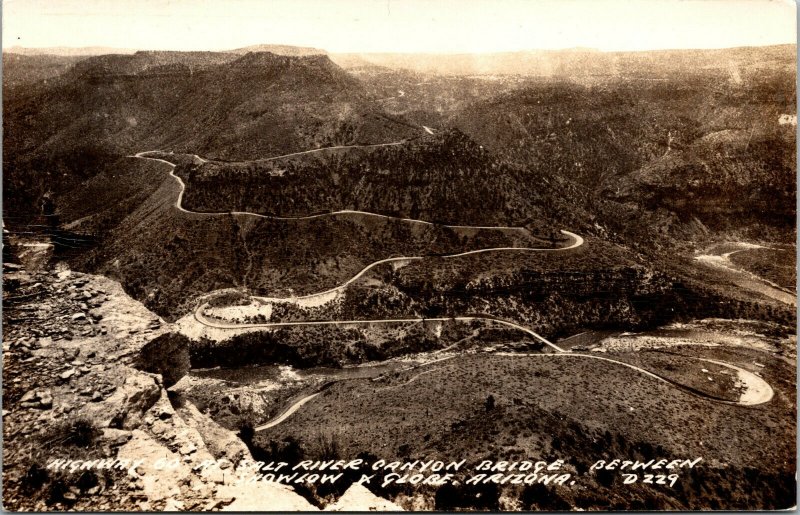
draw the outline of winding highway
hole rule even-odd
[[[796,293],[738,266],[730,259],[732,255],[750,250],[759,249],[777,250],[772,248],[744,242],[733,242],[741,248],[727,252],[705,254],[695,256],[695,260],[699,261],[709,266],[726,271],[737,286],[762,294],[791,306],[796,306],[797,297]]]
[[[258,328],[275,328],[297,326],[342,325],[376,324],[417,323],[429,321],[439,322],[452,321],[466,322],[473,321],[486,321],[493,322],[522,331],[559,352],[566,352],[565,350],[528,328],[510,321],[490,316],[433,317],[429,318],[416,317],[407,318],[361,320],[333,320],[311,321],[299,321],[256,323],[240,323],[220,322],[208,319],[202,312],[208,307],[208,303],[204,303],[195,310],[194,317],[201,324],[218,329],[229,330],[236,330]]]
[[[351,149],[361,149],[385,147],[402,145],[409,141],[404,139],[400,141],[385,143],[362,145],[345,145],[325,147],[276,156],[253,160],[253,162],[267,162],[285,158],[334,150]],[[434,134],[431,131],[430,134]]]
[[[473,250],[459,253],[431,256],[402,256],[387,258],[370,263],[355,275],[340,285],[324,291],[305,295],[281,298],[277,297],[253,297],[263,302],[288,302],[295,303],[299,301],[330,295],[340,291],[357,280],[372,268],[388,263],[417,261],[430,257],[436,257],[446,259],[490,252],[559,252],[568,251],[582,246],[585,242],[581,236],[565,230],[559,231],[572,240],[567,247],[551,248],[527,247],[496,247]],[[182,179],[174,173],[176,165],[162,158],[152,157],[146,155],[154,152],[165,153],[162,151],[144,151],[136,154],[132,157],[162,162],[170,166],[170,174],[179,184],[180,190],[175,203],[175,208],[184,213],[207,216],[236,215],[278,220],[303,220],[344,215],[359,215],[433,226],[438,225],[428,221],[384,215],[375,213],[353,210],[343,210],[327,213],[294,217],[280,217],[240,211],[216,212],[203,212],[189,211],[182,206],[182,200],[186,187]],[[512,230],[530,234],[524,227],[503,226],[487,226],[451,225],[439,224],[440,226],[455,229],[490,230]],[[278,159],[285,156],[279,156],[263,160]],[[305,153],[317,151],[325,149],[316,149]],[[328,147],[332,148],[352,148],[350,147]],[[392,145],[400,143],[390,143],[382,145]],[[192,155],[196,158],[202,160],[198,155]]]
[[[551,248],[507,247],[498,247],[481,249],[446,255],[414,256],[402,256],[382,259],[369,264],[348,280],[340,285],[321,292],[298,296],[280,298],[276,297],[252,297],[262,302],[295,303],[299,301],[323,297],[339,292],[357,280],[374,267],[388,263],[417,261],[433,257],[445,259],[489,252],[506,252],[510,251],[523,252],[557,252],[571,250],[579,247],[584,244],[584,240],[581,236],[564,230],[559,231],[572,239],[572,243],[567,247]],[[498,228],[487,227],[483,229],[496,229]]]
[[[278,416],[264,424],[254,428],[255,431],[260,431],[268,429],[281,423],[288,418],[306,403],[310,401],[317,396],[321,394],[321,392],[316,392],[316,393],[303,397],[291,405]]]
[[[592,354],[567,351],[528,328],[510,321],[490,316],[378,319],[373,320],[321,321],[302,321],[255,324],[219,322],[207,319],[203,314],[203,310],[208,307],[207,303],[199,306],[194,315],[199,323],[219,329],[274,328],[294,326],[337,325],[348,325],[394,323],[419,323],[427,321],[484,321],[493,322],[522,331],[557,351],[556,353],[522,353],[498,352],[493,354],[505,356],[547,358],[558,356],[565,356],[602,361],[625,367],[651,378],[678,388],[698,397],[720,403],[741,406],[754,406],[768,402],[775,396],[772,387],[762,378],[743,368],[721,361],[703,358],[694,359],[716,364],[736,371],[740,380],[747,388],[739,401],[732,401],[713,396],[633,364],[611,358]],[[281,422],[303,404],[313,398],[316,394],[303,399],[283,418],[268,427]]]
[[[739,401],[731,401],[708,394],[638,366],[623,361],[587,353],[565,352],[561,354],[542,354],[499,352],[495,355],[533,357],[538,358],[559,356],[598,360],[629,368],[646,376],[680,389],[698,397],[720,403],[741,406],[754,406],[768,402],[774,397],[774,392],[771,386],[763,379],[744,369],[722,361],[703,358],[694,358],[694,359],[711,363],[736,371],[740,380],[747,386],[747,390]]]
[[[740,380],[746,385],[746,390],[738,402],[714,396],[627,362],[586,353],[569,352],[542,354],[503,352],[496,352],[491,354],[502,356],[544,359],[563,357],[597,360],[628,368],[657,381],[679,389],[689,394],[702,399],[723,404],[739,406],[756,406],[770,401],[774,395],[774,390],[766,381],[749,371],[722,361],[703,358],[694,358],[699,361],[710,362],[727,368],[736,371]],[[322,393],[318,391],[301,398],[290,405],[278,416],[255,428],[255,431],[262,431],[277,426],[286,420],[301,407]],[[401,386],[409,384],[422,375],[432,373],[438,369],[421,371]]]
[[[455,229],[492,230],[509,230],[527,232],[524,227],[504,226],[449,225],[416,219],[393,216],[357,210],[341,210],[304,216],[286,217],[267,215],[243,211],[205,212],[207,211],[191,211],[184,208],[182,202],[186,186],[183,180],[174,173],[176,164],[159,157],[153,157],[146,155],[152,153],[167,154],[167,152],[156,150],[144,151],[128,157],[151,160],[166,164],[171,168],[169,174],[179,183],[180,191],[174,205],[176,209],[187,214],[212,216],[229,215],[249,216],[266,219],[279,220],[307,220],[345,215],[359,215],[400,221],[430,226],[437,226]],[[328,147],[257,160],[253,162],[265,162],[298,155],[336,149],[361,148],[392,145],[399,145],[405,142],[388,143],[364,146],[350,146]],[[195,154],[190,155],[204,163],[208,161]]]
[[[305,325],[333,325],[391,323],[414,323],[426,320],[441,321],[449,320],[464,321],[480,320],[491,321],[517,329],[527,333],[536,339],[560,352],[564,350],[533,331],[518,324],[505,320],[486,316],[464,317],[391,319],[370,320],[283,322],[256,324],[237,324],[217,322],[208,319],[202,314],[208,303],[198,306],[194,313],[195,319],[201,324],[219,329],[229,329],[233,330],[258,327],[269,328]],[[222,212],[197,212],[186,210],[182,205],[182,200],[186,187],[182,179],[174,173],[176,164],[159,157],[152,157],[147,154],[155,153],[164,154],[164,151],[142,151],[131,157],[157,161],[171,166],[169,174],[179,183],[180,191],[175,202],[175,208],[182,212],[197,215],[213,216],[228,215],[240,215],[282,220],[302,220],[346,214],[355,214],[400,220],[405,222],[429,225],[437,225],[428,221],[390,216],[367,212],[349,210],[299,217],[278,217],[238,211]],[[401,256],[379,260],[369,264],[355,275],[340,285],[325,291],[301,296],[284,298],[252,297],[263,302],[291,302],[329,295],[342,290],[362,276],[371,269],[382,264],[394,262],[404,262],[421,260],[431,256]],[[454,254],[435,256],[443,259],[461,257],[473,254],[492,252],[561,252],[578,248],[584,244],[584,240],[581,236],[562,229],[561,233],[572,239],[571,244],[565,247],[553,248],[502,247],[478,249]],[[450,228],[528,231],[523,227],[491,226],[443,225]],[[355,148],[355,146],[331,147],[264,159],[264,161],[336,148]],[[403,142],[396,142],[372,146],[398,145]],[[200,156],[192,155],[196,159],[206,162]]]
[[[420,317],[366,320],[334,320],[261,323],[231,323],[208,319],[204,314],[209,303],[203,303],[194,312],[195,321],[205,326],[231,331],[254,328],[274,328],[298,326],[413,323],[429,321],[485,321],[492,322],[522,331],[555,350],[556,352],[538,354],[496,353],[518,357],[535,357],[539,359],[548,359],[559,356],[598,360],[628,368],[654,380],[668,384],[696,396],[716,402],[741,406],[751,406],[769,402],[775,393],[766,381],[746,370],[720,361],[705,360],[736,371],[748,389],[739,401],[731,401],[710,395],[630,363],[596,355],[566,351],[530,329],[510,321],[488,316],[472,316],[424,318]],[[158,161],[170,166],[170,174],[179,184],[180,190],[174,207],[182,212],[204,216],[237,215],[279,220],[303,220],[344,215],[358,215],[399,220],[410,223],[429,225],[439,225],[450,228],[528,231],[521,227],[450,225],[436,224],[426,221],[353,210],[343,210],[327,213],[295,217],[280,217],[240,211],[218,212],[196,212],[185,209],[181,204],[186,187],[182,179],[173,173],[177,165],[161,158],[147,155],[160,151],[147,151],[138,153],[131,157]],[[339,292],[357,280],[374,267],[387,263],[417,261],[435,256],[399,256],[379,260],[369,264],[351,278],[340,285],[322,292],[284,298],[264,297],[252,297],[263,302],[295,302],[305,299],[319,298]],[[565,230],[559,231],[573,240],[567,247],[555,248],[501,247],[480,249],[435,257],[446,259],[488,252],[561,252],[578,248],[585,243],[581,236]],[[322,392],[318,391],[302,398],[291,405],[277,417],[255,429],[260,432],[282,423],[306,403],[312,400]],[[398,145],[406,142],[405,141],[365,146],[356,145],[328,147],[257,160],[261,162],[336,149],[363,148]],[[208,161],[194,154],[196,159],[203,163]],[[431,130],[425,126],[425,131],[432,134]]]

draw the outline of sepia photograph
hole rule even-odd
[[[2,508],[12,512],[261,512],[374,511],[495,512],[793,510],[797,505],[797,7],[792,0],[4,0],[2,7]]]

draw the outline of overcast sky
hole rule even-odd
[[[422,52],[437,53],[484,52],[585,47],[607,50],[641,50],[671,48],[716,48],[792,43],[796,41],[795,3],[790,0],[4,0],[3,5],[3,46],[45,47],[64,46],[68,47],[101,46],[139,49],[220,50],[265,43],[311,46],[334,52]]]

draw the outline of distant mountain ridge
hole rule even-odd
[[[57,77],[69,71],[73,65],[86,57],[82,56],[32,55],[4,52],[2,56],[3,76],[3,85],[4,89],[27,85]]]
[[[430,53],[388,53],[330,52],[322,48],[275,44],[257,44],[234,49],[214,51],[180,51],[144,50],[104,47],[64,47],[30,48],[14,46],[3,50],[4,54],[31,56],[50,55],[54,56],[87,57],[114,54],[130,55],[142,52],[186,55],[202,53],[243,55],[252,52],[265,52],[292,57],[327,55],[337,64],[346,69],[370,66],[405,69],[417,72],[451,75],[510,75],[561,76],[595,74],[604,75],[613,74],[632,65],[645,66],[657,63],[662,72],[684,71],[693,69],[724,68],[733,65],[775,62],[796,54],[796,45],[776,45],[761,47],[744,47],[720,49],[673,49],[630,52],[610,52],[581,47],[555,50],[525,50],[504,52],[440,54]]]
[[[32,56],[37,55],[74,56],[88,56],[110,54],[131,54],[136,52],[136,49],[129,49],[97,46],[87,47],[45,47],[41,48],[25,47],[16,45],[9,48],[4,48],[3,53]]]
[[[416,72],[450,75],[502,75],[555,76],[570,77],[588,75],[616,75],[635,66],[648,73],[660,76],[706,68],[717,68],[724,69],[730,66],[765,64],[784,60],[796,55],[796,45],[775,45],[763,47],[747,47],[724,49],[657,50],[634,52],[605,52],[594,49],[578,48],[558,50],[533,50],[492,53],[432,54],[424,53],[339,53],[331,54],[332,59],[345,69],[363,66],[367,63],[376,66],[405,69]]]
[[[133,54],[139,52],[160,52],[164,50],[149,50],[98,46],[82,47],[46,47],[38,48],[15,45],[2,50],[6,53],[31,56],[38,55],[75,56],[93,56],[111,54]],[[327,51],[318,48],[288,45],[272,44],[258,44],[234,49],[210,51],[216,53],[225,53],[244,54],[250,52],[269,52],[280,55],[297,56],[327,54]],[[180,51],[167,51],[171,52],[182,52]],[[182,51],[190,53],[193,51]]]
[[[133,75],[157,71],[172,70],[176,72],[180,70],[191,73],[230,63],[230,68],[240,71],[245,70],[254,74],[260,74],[268,70],[287,70],[292,67],[299,72],[306,67],[318,70],[326,69],[330,75],[336,73],[340,75],[347,75],[324,54],[312,54],[291,56],[265,51],[252,51],[243,53],[164,51],[138,51],[132,54],[110,54],[87,57],[75,63],[73,73],[82,76],[98,76]]]

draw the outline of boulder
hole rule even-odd
[[[20,402],[24,403],[25,402],[30,402],[34,401],[38,399],[38,394],[36,390],[30,390],[24,394],[20,400]]]
[[[39,402],[41,409],[48,409],[52,408],[53,403],[53,399],[49,389],[41,394]]]
[[[188,455],[193,453],[197,451],[197,447],[193,444],[191,443],[187,443],[180,447],[179,452],[182,455]]]
[[[183,501],[178,501],[174,499],[168,499],[164,508],[163,511],[170,512],[185,511],[185,507]]]
[[[20,400],[20,404],[22,407],[31,408],[48,409],[52,408],[53,403],[52,390],[46,389],[44,390],[31,390],[25,393]]]
[[[189,372],[190,366],[189,339],[179,333],[167,333],[156,338],[145,345],[141,350],[135,365],[138,369],[162,375],[165,387],[169,388]]]

